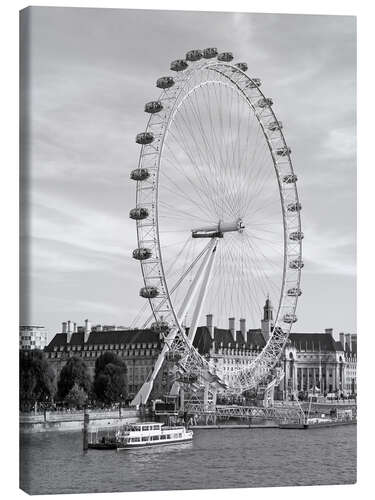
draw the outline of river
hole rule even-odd
[[[350,484],[356,482],[356,425],[349,425],[340,427],[300,430],[261,429],[195,430],[193,443],[117,452],[113,450],[101,451],[89,450],[84,454],[82,450],[82,432],[51,432],[20,435],[21,461],[20,468],[21,488],[31,494],[138,491],[153,490],[254,487],[303,485]]]

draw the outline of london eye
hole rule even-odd
[[[140,146],[139,164],[129,175],[136,183],[136,203],[129,216],[136,221],[138,246],[133,252],[133,258],[140,262],[144,282],[139,295],[148,300],[152,310],[154,327],[158,329],[164,341],[162,350],[152,372],[134,399],[133,404],[145,403],[149,397],[156,376],[166,358],[174,361],[179,380],[197,384],[201,379],[237,393],[256,387],[277,364],[292,327],[297,320],[296,309],[301,290],[302,249],[301,208],[297,190],[297,178],[291,162],[291,150],[285,139],[283,125],[274,112],[272,99],[263,93],[261,79],[247,75],[248,65],[243,62],[234,63],[232,52],[218,52],[216,48],[189,51],[183,59],[172,61],[169,73],[157,79],[156,86],[161,92],[156,99],[145,104],[148,121],[145,130],[137,134],[136,141]],[[265,296],[269,296],[276,305],[272,329],[263,350],[247,364],[239,364],[224,372],[199,353],[193,344],[197,329],[206,314],[217,328],[225,328],[228,321],[240,320],[241,324],[256,328]],[[241,349],[248,331],[245,327],[237,337],[235,326],[233,348]]]

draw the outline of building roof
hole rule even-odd
[[[289,339],[292,344],[297,350],[318,351],[335,351],[339,350],[334,339],[331,334],[327,333],[292,333],[289,335]]]
[[[160,343],[159,335],[156,331],[149,329],[136,329],[134,330],[124,330],[94,331],[90,332],[87,343],[88,345],[97,344],[123,344],[146,343]],[[56,346],[63,346],[67,345],[67,333],[57,333],[45,349],[48,351],[52,350]],[[69,345],[84,345],[84,332],[76,332],[72,334]]]
[[[342,345],[341,342],[342,341],[335,341],[336,347],[336,351],[342,351],[344,350]]]
[[[193,345],[198,351],[201,355],[204,355],[209,353],[212,346],[212,341],[208,327],[204,326],[202,326],[197,328],[196,334],[194,338]]]
[[[214,340],[216,349],[222,348],[226,349],[229,348],[233,348],[237,345],[239,349],[242,349],[244,344],[246,349],[263,348],[266,343],[260,329],[249,329],[247,335],[247,343],[245,340],[241,332],[242,331],[236,331],[236,341],[234,341],[233,335],[229,329],[225,329],[214,327]],[[198,351],[202,354],[206,354],[212,346],[212,340],[209,331],[207,327],[198,327],[193,345],[198,348]]]
[[[87,343],[88,345],[97,344],[124,344],[147,343],[157,343],[160,347],[160,339],[157,331],[150,329],[140,329],[128,330],[121,330],[95,331],[90,332]],[[246,349],[259,349],[264,347],[266,343],[262,333],[261,329],[248,329],[246,343],[240,330],[236,332],[236,343],[230,330],[214,327],[214,338],[216,349],[223,348],[234,348],[237,344],[239,349],[242,349],[244,344]],[[290,342],[297,350],[320,351],[343,351],[342,346],[340,341],[335,341],[331,334],[327,333],[291,333],[289,337]],[[202,355],[208,354],[212,346],[212,341],[209,330],[207,326],[199,326],[197,330],[193,344]],[[57,333],[44,350],[51,351],[57,346],[67,346],[67,333]],[[84,345],[84,332],[76,332],[71,334],[71,340],[69,346]],[[356,335],[352,335],[352,352],[356,354],[357,348],[357,340]],[[345,351],[349,353],[349,347],[346,342]]]

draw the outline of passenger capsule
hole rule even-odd
[[[130,177],[132,180],[139,181],[143,181],[150,177],[150,173],[149,173],[148,169],[144,168],[138,168],[131,171]]]
[[[302,259],[296,259],[289,262],[289,268],[292,269],[302,269],[304,267],[304,263],[303,263]]]
[[[275,151],[278,156],[280,156],[284,157],[290,155],[291,151],[291,150],[288,146],[284,146],[284,147],[279,148]]]
[[[143,132],[136,135],[136,143],[143,145],[145,145],[149,144],[153,142],[154,138],[153,134],[150,132]]]
[[[295,297],[299,297],[302,293],[301,289],[296,287],[294,287],[289,289],[288,288],[287,294],[288,296]]]
[[[174,363],[180,361],[180,360],[182,357],[182,356],[179,352],[173,351],[168,351],[166,355],[166,360]]]
[[[195,383],[198,379],[198,376],[195,374],[190,373],[192,374],[184,374],[180,375],[178,380],[182,383],[189,384]]]
[[[287,205],[287,210],[290,212],[299,212],[302,208],[302,207],[301,203],[297,202],[293,203],[291,203]]]
[[[242,71],[245,72],[248,70],[248,66],[247,63],[243,62],[239,62],[234,65]]]
[[[261,108],[265,108],[273,105],[273,100],[270,98],[262,98],[257,102],[257,106]]]
[[[157,297],[159,295],[159,291],[156,287],[150,286],[146,286],[141,288],[139,294],[141,297],[149,299]]]
[[[173,61],[172,62],[170,66],[170,69],[177,72],[185,70],[188,66],[188,64],[185,60],[182,59]]]
[[[139,260],[145,260],[151,257],[152,253],[152,252],[150,249],[146,248],[138,248],[134,250],[133,249],[132,255],[134,259]]]
[[[228,62],[232,61],[234,57],[232,52],[225,52],[218,54],[217,58],[219,61]]]
[[[285,175],[282,180],[283,180],[283,182],[287,184],[291,184],[296,182],[298,178],[297,177],[295,174],[287,174],[289,175]]]
[[[173,86],[174,84],[175,83],[173,78],[169,76],[163,76],[165,77],[161,77],[157,80],[156,85],[159,88],[163,89],[167,89]]]
[[[256,88],[260,87],[262,82],[261,81],[259,78],[252,78],[250,82],[246,85],[246,88]]]
[[[290,233],[289,238],[291,240],[295,241],[299,241],[303,239],[304,237],[304,233],[301,231],[298,231]]]
[[[186,60],[189,61],[194,62],[199,60],[203,57],[203,53],[201,50],[197,49],[193,50],[190,50],[190,51],[186,53]]]
[[[163,106],[160,101],[152,101],[147,103],[146,103],[144,108],[145,112],[153,114],[159,112],[163,109]]]
[[[207,49],[203,49],[203,57],[206,59],[212,59],[212,58],[217,56],[217,48],[215,47],[210,47]]]
[[[138,207],[131,210],[130,209],[129,216],[130,218],[136,220],[142,220],[148,217],[149,213],[148,209],[143,207]]]
[[[284,322],[289,324],[294,323],[298,320],[297,319],[296,315],[292,314],[285,314],[283,318],[283,320]]]
[[[268,130],[273,131],[280,130],[284,127],[283,126],[281,121],[271,121],[267,126]]]
[[[156,321],[151,324],[151,329],[156,332],[166,332],[169,330],[169,326],[168,322],[162,320],[160,321]]]

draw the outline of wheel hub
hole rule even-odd
[[[215,225],[198,228],[192,229],[192,238],[202,238],[223,237],[223,233],[230,232],[238,232],[242,233],[245,228],[245,224],[241,218],[237,219],[238,220],[228,222],[224,221],[220,221]]]

